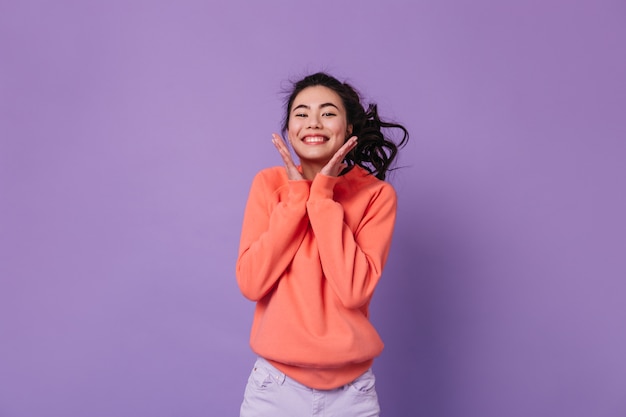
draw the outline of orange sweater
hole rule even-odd
[[[376,178],[358,166],[341,177],[331,177],[318,174],[313,180],[289,181],[283,166],[261,170],[254,179],[244,215],[236,274],[240,289],[245,297],[257,302],[251,332],[250,342],[252,349],[290,377],[311,388],[332,389],[348,383],[367,370],[383,348],[383,343],[369,320],[369,302],[380,277],[389,251],[396,213],[396,194],[391,185]]]

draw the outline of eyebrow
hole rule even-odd
[[[328,102],[320,105],[319,107],[322,108],[330,106],[335,108],[338,110],[340,109],[334,104],[330,102]],[[294,111],[301,108],[309,109],[311,108],[309,105],[301,104],[292,109],[292,111]]]

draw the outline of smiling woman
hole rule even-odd
[[[356,144],[356,137],[346,142],[346,138],[352,133],[352,125],[348,125],[346,112],[339,95],[329,88],[322,86],[313,86],[303,90],[296,98],[289,119],[288,130],[290,143],[300,160],[304,178],[313,179],[316,173],[320,171],[342,147],[346,144],[345,152],[351,150]],[[338,168],[343,165],[339,164]]]
[[[317,73],[306,77],[295,83],[286,103],[286,110],[282,131],[283,135],[292,133],[290,125],[294,118],[292,114],[300,105],[295,101],[309,90],[319,88],[335,94],[340,101],[338,106],[336,100],[327,102],[343,110],[348,128],[346,132],[346,139],[351,135],[358,137],[358,142],[345,156],[346,166],[358,165],[375,175],[379,179],[384,180],[387,172],[396,156],[398,148],[405,145],[409,137],[407,130],[402,125],[384,121],[379,117],[376,104],[369,104],[366,111],[363,106],[359,94],[351,85],[344,83],[325,73]],[[398,144],[391,140],[383,133],[383,129],[396,129],[402,133],[402,138]],[[274,135],[275,144],[278,138]],[[286,155],[281,152],[283,159]]]
[[[316,73],[296,83],[287,101],[284,131],[300,162],[297,167],[281,135],[273,134],[273,141],[285,165],[262,170],[254,179],[245,211],[236,271],[239,286],[244,296],[256,303],[250,341],[252,349],[259,356],[248,381],[241,410],[241,417],[320,415],[378,416],[380,411],[371,365],[383,348],[383,342],[369,320],[369,303],[382,272],[389,250],[396,216],[396,195],[393,188],[384,178],[400,147],[408,141],[408,133],[402,125],[380,121],[375,104],[365,110],[356,91],[350,86],[324,73]],[[385,128],[399,129],[403,135],[398,146],[382,133]]]

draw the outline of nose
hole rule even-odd
[[[309,123],[309,128],[320,128],[321,126],[320,120],[318,116],[316,115],[310,115],[308,119]]]

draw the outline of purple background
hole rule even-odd
[[[413,135],[391,180],[399,194],[398,225],[387,270],[373,302],[373,319],[387,346],[375,364],[380,398],[385,416],[474,417],[626,416],[626,122],[626,4],[622,1],[500,1],[260,2],[19,0],[0,3],[0,417],[127,417],[236,416],[253,358],[247,341],[254,306],[240,295],[233,272],[243,211],[252,176],[261,168],[280,163],[269,137],[279,129],[284,82],[321,68],[353,82],[388,117],[405,123]]]

